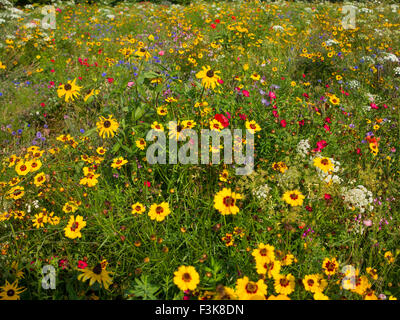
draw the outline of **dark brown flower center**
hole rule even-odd
[[[212,78],[214,75],[214,71],[212,70],[210,70],[206,73],[207,77],[208,77]]]
[[[104,121],[103,125],[105,128],[109,128],[111,126],[111,122],[109,120],[105,120],[107,121]]]
[[[181,132],[183,129],[184,128],[180,125],[178,125],[177,128],[177,132]]]
[[[11,297],[15,295],[15,291],[13,289],[9,289],[7,292],[7,296]]]
[[[102,271],[102,267],[101,264],[97,264],[93,269],[92,271],[97,275],[100,275]]]
[[[327,166],[329,163],[328,159],[322,159],[321,162],[324,166]]]
[[[66,91],[70,91],[72,88],[73,87],[69,84],[65,84],[64,87],[64,88]]]
[[[314,280],[310,279],[307,281],[307,283],[309,286],[313,286],[314,284]]]
[[[188,273],[184,273],[182,276],[182,280],[186,282],[190,282],[192,278],[190,274]]]

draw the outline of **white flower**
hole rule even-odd
[[[361,213],[363,213],[367,210],[369,211],[373,209],[373,206],[370,204],[373,203],[373,197],[372,192],[368,191],[364,186],[360,185],[358,185],[358,186],[352,189],[345,189],[347,188],[342,189],[342,193],[345,199],[343,200],[349,205],[349,209],[355,208],[359,209]]]
[[[298,144],[296,149],[298,153],[299,153],[301,157],[305,158],[307,155],[310,148],[309,140],[307,138],[306,140],[302,139]]]

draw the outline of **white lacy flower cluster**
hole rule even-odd
[[[349,83],[350,88],[353,89],[358,89],[360,86],[360,82],[356,80],[350,80]]]
[[[282,26],[278,25],[275,25],[271,28],[275,31],[284,31],[284,28]]]
[[[270,191],[270,187],[266,184],[263,185],[257,188],[259,189],[253,191],[253,195],[257,197],[259,199],[265,199],[268,195]]]
[[[380,57],[377,60],[381,63],[386,62],[384,61],[389,61],[394,63],[398,63],[399,62],[399,58],[394,54],[390,53],[382,53]]]
[[[309,140],[307,139],[302,139],[298,144],[296,149],[300,156],[304,158],[306,157],[309,151],[310,147]]]
[[[394,68],[395,75],[400,75],[400,67],[395,67],[397,68]]]
[[[358,186],[352,189],[343,188],[342,190],[342,194],[345,198],[344,201],[349,205],[349,209],[357,208],[359,209],[361,213],[363,213],[367,210],[369,211],[373,210],[373,206],[371,205],[373,202],[373,196],[371,191],[367,190],[364,186],[360,185],[358,185]]]
[[[32,203],[32,204],[27,203],[26,205],[25,205],[27,209],[27,213],[30,213],[31,211],[32,206],[36,209],[40,208],[39,207],[39,202],[38,200],[34,200]]]

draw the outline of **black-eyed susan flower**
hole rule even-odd
[[[171,210],[170,212],[169,204],[167,202],[163,202],[159,204],[152,204],[149,210],[148,214],[151,219],[151,220],[155,220],[159,222],[164,220],[166,216],[170,214]]]
[[[119,123],[113,118],[113,115],[109,115],[108,119],[102,116],[99,117],[99,121],[96,123],[97,129],[99,133],[99,136],[103,138],[105,137],[109,138],[111,136],[113,138],[119,127]]]
[[[73,81],[70,80],[65,84],[60,85],[57,90],[58,97],[60,98],[64,96],[66,102],[71,99],[73,101],[75,100],[73,99],[81,94],[79,92],[82,87],[77,86],[76,83],[76,77]]]
[[[98,263],[98,264],[91,268],[87,267],[84,269],[79,269],[82,273],[78,276],[78,280],[84,282],[90,279],[89,284],[90,286],[97,282],[101,285],[106,289],[108,289],[110,285],[111,283],[112,285],[112,279],[110,276],[111,272],[107,271],[105,266],[100,263]]]
[[[1,286],[0,289],[1,289],[0,296],[0,300],[20,300],[20,295],[23,291],[27,290],[22,287],[18,287],[18,280],[17,280],[10,284],[6,279],[5,285]]]
[[[190,290],[192,291],[196,289],[197,285],[200,283],[200,279],[199,275],[196,270],[193,266],[185,266],[183,265],[178,268],[178,270],[174,272],[174,278],[173,280],[175,285],[177,285],[179,289],[183,291]]]
[[[225,169],[224,169],[219,176],[219,180],[223,182],[226,182],[228,180],[229,176],[229,172]]]
[[[132,210],[132,214],[139,214],[139,215],[143,213],[146,210],[144,205],[138,202],[137,202],[131,206]]]
[[[36,229],[44,227],[44,224],[47,223],[47,216],[40,212],[39,214],[35,214],[34,218],[32,219],[33,225],[33,227],[38,228]]]
[[[305,197],[300,191],[296,190],[293,190],[285,192],[282,198],[285,202],[292,206],[301,206]]]
[[[78,215],[75,218],[72,214],[69,221],[67,225],[64,229],[65,233],[65,236],[71,239],[81,238],[82,236],[80,230],[86,226],[86,221],[84,221],[82,216]]]
[[[202,84],[205,89],[207,89],[211,87],[213,90],[218,84],[219,86],[218,80],[220,80],[219,74],[221,72],[212,70],[210,66],[205,67],[203,66],[201,71],[199,71],[196,75],[197,78],[202,80]]]
[[[223,190],[219,191],[214,197],[214,208],[218,210],[222,215],[230,215],[230,214],[234,215],[238,213],[239,212],[239,208],[236,204],[236,200],[241,199],[244,197],[242,195],[231,191],[231,189],[223,188]]]
[[[241,300],[264,300],[267,293],[267,286],[262,279],[261,279],[256,282],[250,281],[248,277],[244,276],[243,278],[237,279],[236,286],[236,293],[240,301]]]
[[[104,155],[106,152],[108,150],[103,147],[98,147],[96,150],[96,152],[100,155]]]

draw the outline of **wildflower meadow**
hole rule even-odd
[[[118,300],[397,300],[400,296],[400,154],[400,5],[395,1],[328,2],[322,1],[149,1],[22,1],[0,0],[0,300]]]

